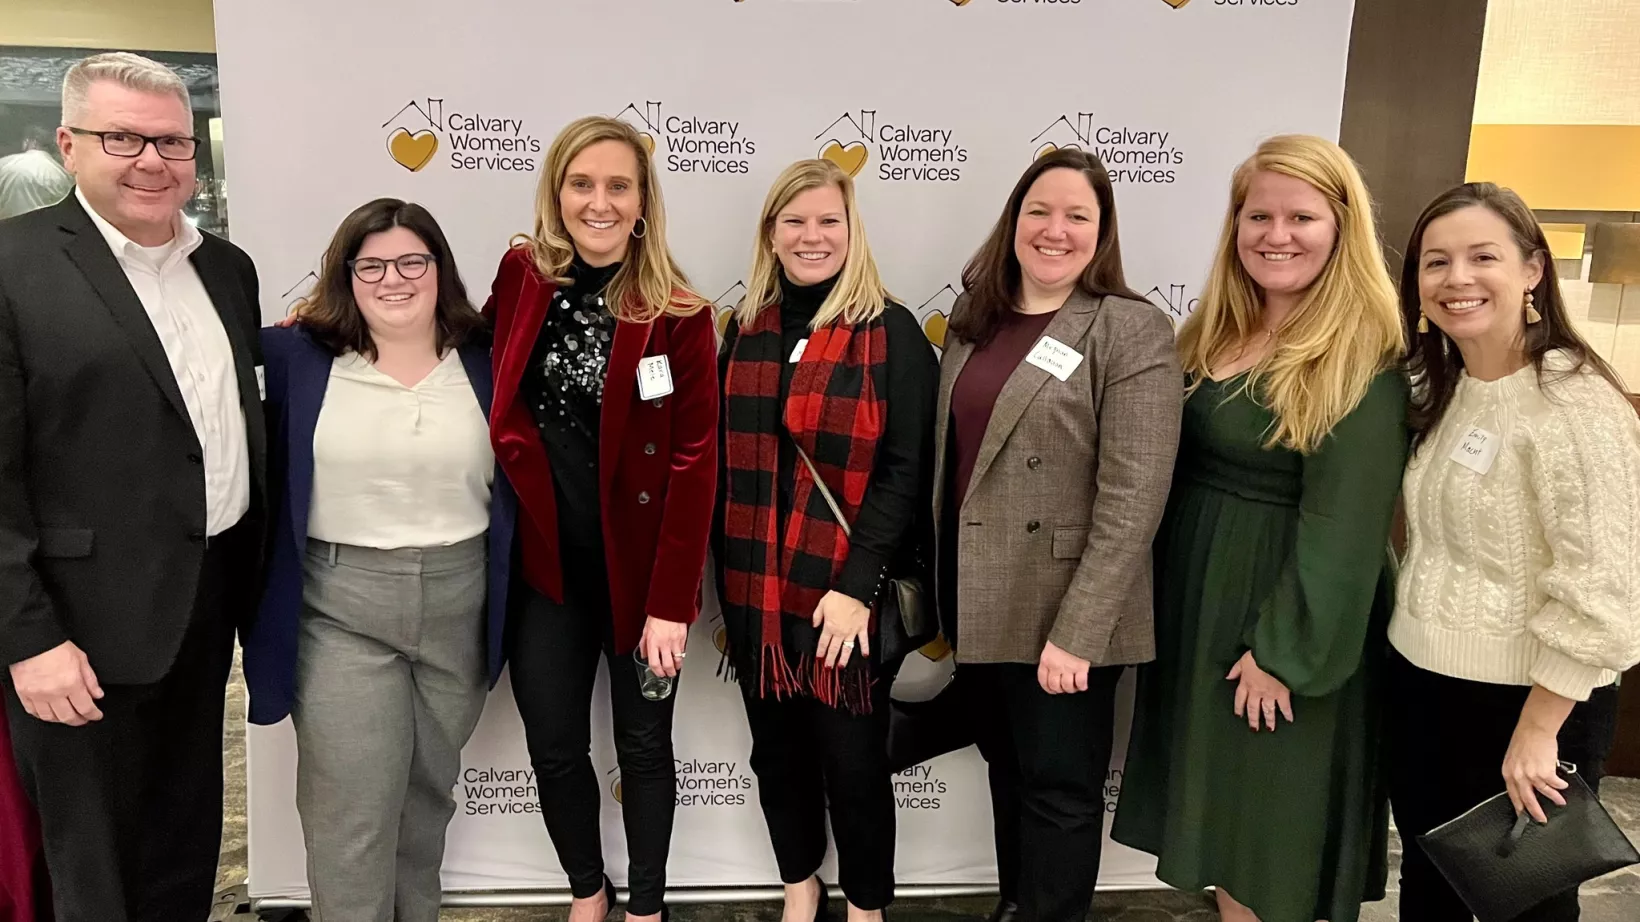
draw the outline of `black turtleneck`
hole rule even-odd
[[[571,283],[556,290],[541,326],[521,388],[534,417],[547,452],[555,483],[560,540],[567,545],[582,548],[602,548],[598,466],[599,424],[607,364],[617,323],[604,301],[604,291],[620,264],[591,268],[577,254],[568,270]]]
[[[888,347],[886,417],[873,473],[852,529],[849,556],[833,589],[869,604],[873,602],[902,551],[920,511],[928,503],[932,480],[932,436],[940,369],[932,347],[910,311],[891,301],[883,317]],[[781,302],[770,308],[780,310],[783,354],[789,359],[799,343],[808,338],[813,318],[834,287],[836,278],[810,286],[796,285],[780,273]],[[798,461],[793,440],[786,436],[779,440],[777,519],[783,524],[792,504]],[[724,370],[738,334],[738,325],[732,318],[726,330],[720,372]],[[788,396],[796,362],[788,361],[782,365],[781,398]]]

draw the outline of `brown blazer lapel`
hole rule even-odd
[[[941,376],[936,409],[934,451],[935,455],[933,512],[936,530],[940,521],[944,496],[944,486],[948,461],[946,448],[948,443],[952,394],[956,382],[973,351],[973,344],[956,341],[952,336],[947,341],[941,359]]]
[[[966,496],[973,497],[977,487],[1037,393],[1052,376],[1046,371],[1026,361],[1021,361],[1008,379],[999,393],[978,451]],[[1100,301],[1076,290],[1059,310],[1044,331],[1044,335],[1074,348],[1083,339],[1097,314]]]

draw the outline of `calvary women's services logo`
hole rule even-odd
[[[664,170],[675,173],[746,174],[750,172],[750,161],[757,151],[757,143],[745,135],[741,119],[664,111],[663,102],[647,100],[641,108],[635,102],[629,103],[616,114],[615,118],[626,122],[636,129],[651,155],[659,154]]]
[[[960,165],[968,161],[968,149],[955,142],[953,129],[886,120],[879,124],[877,110],[846,110],[813,138],[819,143],[818,156],[832,161],[852,177],[859,175],[875,153],[877,161],[876,177],[886,181],[957,182],[962,178]]]
[[[1178,180],[1177,168],[1185,163],[1185,153],[1174,140],[1171,131],[1120,125],[1100,125],[1092,112],[1058,114],[1029,140],[1032,160],[1062,149],[1077,149],[1093,152],[1104,163],[1113,183],[1170,184]]]
[[[419,172],[431,164],[447,140],[449,148],[449,163],[453,169],[465,171],[518,172],[530,173],[538,170],[538,161],[532,155],[539,155],[543,149],[540,139],[525,132],[525,121],[519,118],[454,110],[446,117],[444,99],[429,97],[410,100],[380,127],[387,130],[386,143],[387,151],[392,160],[411,172]]]
[[[465,800],[463,815],[476,816],[540,813],[539,791],[534,769],[511,769],[485,766],[466,768],[462,776],[461,791]]]

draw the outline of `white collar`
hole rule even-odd
[[[122,259],[134,256],[145,248],[130,239],[99,214],[86,199],[80,187],[76,183],[75,196],[103,237],[116,257]],[[179,212],[175,219],[176,232],[169,244],[175,245],[170,257],[186,257],[199,247],[203,239],[201,232]]]

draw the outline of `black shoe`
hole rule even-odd
[[[829,902],[830,898],[829,889],[823,880],[816,875],[815,880],[819,883],[820,895],[815,914],[815,922],[829,922]]]
[[[612,880],[604,874],[603,893],[606,899],[606,911],[603,918],[607,919],[614,908],[616,903],[616,890]]]
[[[1019,907],[1017,903],[1003,899],[996,905],[986,922],[1015,922],[1019,912]]]

